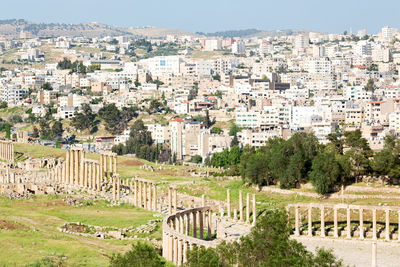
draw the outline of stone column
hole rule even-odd
[[[178,239],[178,253],[177,266],[179,266],[182,264],[182,260],[183,254],[182,256],[183,250],[183,248],[182,239]]]
[[[391,210],[387,209],[385,211],[385,240],[388,241],[390,240],[390,211]]]
[[[322,204],[320,207],[320,223],[321,221],[320,230],[321,232],[320,233],[321,237],[325,237],[325,220],[324,207]]]
[[[153,210],[156,211],[157,211],[157,187],[155,183],[153,185]]]
[[[101,154],[100,153],[100,157],[99,161],[101,174],[100,175],[102,179],[103,167],[103,155]]]
[[[400,242],[400,209],[398,212],[398,239]]]
[[[196,238],[197,238],[197,229],[196,220],[197,222],[196,217],[196,213],[197,213],[195,210],[193,213],[192,211],[193,221],[193,237]]]
[[[168,191],[168,213],[171,214],[172,214],[172,192],[171,190],[173,189],[169,188]]]
[[[364,233],[363,218],[363,208],[360,208],[359,211],[359,217],[360,215],[359,224],[359,233],[360,233],[359,235],[360,239],[364,239]]]
[[[113,164],[111,155],[107,155],[108,160],[109,164],[109,168],[108,172],[114,174],[112,170],[113,170]]]
[[[313,206],[309,205],[308,210],[308,236],[312,236],[312,207]]]
[[[253,194],[253,212],[252,210],[253,216],[253,223],[252,221],[253,227],[256,223],[256,196],[257,195]]]
[[[79,185],[79,156],[80,152],[79,150],[75,150],[74,163],[75,170],[74,171],[74,183],[75,185]]]
[[[346,230],[347,234],[347,238],[349,238],[350,240],[351,236],[351,211],[349,207],[348,206],[346,210],[347,224]]]
[[[147,182],[143,182],[143,205],[144,209],[147,209]]]
[[[134,181],[134,204],[137,208],[138,206],[138,187],[136,178]]]
[[[152,205],[153,204],[152,199],[152,183],[148,183],[148,210],[153,210]]]
[[[98,164],[96,164],[97,175],[96,179],[97,177],[96,188],[99,193],[101,190],[101,180],[100,165]]]
[[[376,211],[375,207],[372,211],[372,215],[373,219],[372,217],[373,223],[372,221],[373,225],[373,234],[372,232],[373,237],[372,235],[373,240],[376,240],[377,238],[377,232],[376,217]]]
[[[138,198],[138,207],[142,208],[142,203],[143,205],[142,200],[142,181],[139,180],[138,182],[139,182]]]
[[[246,204],[246,223],[250,223],[250,195],[251,194],[247,193]]]
[[[295,208],[295,236],[299,236],[300,234],[300,225],[299,210],[299,206],[296,205]],[[236,211],[235,214],[236,216]]]
[[[178,241],[177,237],[174,237],[174,244],[173,253],[174,251],[173,256],[173,262],[176,266],[178,262]]]
[[[73,183],[74,166],[74,157],[73,150],[69,150],[70,154],[70,171],[69,184],[72,185]]]
[[[208,210],[207,215],[207,239],[211,239],[211,233],[212,223],[211,225],[212,221],[212,214],[211,210]]]
[[[169,235],[168,249],[169,253],[169,259],[167,260],[172,261],[173,261],[173,246],[174,248],[173,236],[171,235]]]
[[[66,184],[66,165],[64,161],[62,164],[62,184]]]
[[[115,176],[111,176],[112,188],[112,193],[113,199],[115,202],[116,198],[116,185]]]
[[[115,155],[111,158],[113,158],[113,173],[117,173],[117,156]]]
[[[120,177],[117,177],[117,199],[119,202],[120,198],[121,190],[120,192],[121,181]]]
[[[377,265],[377,242],[375,241],[373,242],[372,243],[372,252],[371,263],[371,267],[376,267]]]
[[[92,162],[89,162],[88,165],[88,189],[91,189],[92,187]]]
[[[336,205],[334,208],[334,237],[337,238],[338,238],[338,213],[337,213],[338,211]]]
[[[240,189],[239,194],[239,209],[240,221],[242,222],[244,221],[243,214],[243,199],[242,192]]]
[[[84,186],[83,182],[84,172],[84,166],[83,168],[85,156],[85,153],[82,149],[81,153],[80,162],[80,172],[79,176],[80,180],[80,186]]]
[[[66,152],[65,170],[65,184],[69,184],[70,172],[70,152],[68,149]]]
[[[204,221],[203,216],[203,212],[201,211],[199,211],[199,229],[200,239],[204,239],[204,231],[203,233],[204,229],[203,224]]]
[[[203,193],[202,195],[201,199],[202,197],[202,202],[201,206],[204,207],[205,207],[205,196]]]
[[[188,248],[188,245],[186,241],[184,239],[183,246],[183,263],[186,263],[187,259],[186,256]]]
[[[83,184],[84,188],[88,188],[88,183],[89,185],[88,180],[88,162],[85,161],[84,164],[84,173],[83,180],[84,180]]]
[[[177,211],[177,190],[178,189],[174,188],[174,213],[178,212]]]
[[[185,215],[186,220],[185,231],[185,235],[186,235],[188,236],[190,232],[190,213],[189,213]]]
[[[230,189],[227,189],[227,217],[230,218],[231,218],[231,208],[230,193]]]

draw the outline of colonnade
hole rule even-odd
[[[239,212],[236,208],[232,210],[234,211],[232,216],[231,198],[230,193],[230,189],[227,189],[227,199],[226,203],[227,207],[227,216],[228,218],[232,218],[235,220],[239,220],[240,222],[244,222],[250,224],[250,222],[254,225],[255,225],[256,219],[256,195],[252,193],[252,208],[250,202],[250,198],[251,194],[247,192],[246,199],[246,203],[244,207],[243,198],[243,193],[240,189],[239,194]],[[252,219],[250,216],[250,209],[252,209]]]
[[[105,153],[101,153],[100,156],[100,169],[102,172],[101,177],[103,178],[104,176],[107,180],[108,179],[112,178],[114,174],[117,174],[117,153],[107,152]]]
[[[100,154],[100,162],[98,161],[85,158],[85,152],[83,148],[73,148],[66,151],[66,157],[65,166],[62,171],[63,173],[63,178],[62,182],[65,184],[78,186],[85,189],[100,192],[103,190],[103,184],[106,179],[112,187],[112,196],[114,200],[120,200],[121,182],[119,175],[117,174],[116,157],[117,157],[115,153]]]
[[[0,141],[0,159],[9,162],[14,162],[14,145],[12,142],[8,141],[2,141],[4,140]]]
[[[399,232],[400,226],[400,207],[394,207],[371,206],[351,205],[346,205],[342,204],[334,205],[312,204],[292,204],[287,207],[289,210],[294,209],[294,218],[295,222],[294,229],[294,235],[299,236],[307,231],[307,235],[311,237],[317,234],[317,228],[313,225],[319,225],[319,236],[324,237],[331,235],[336,238],[340,237],[365,239],[368,238],[375,240],[379,238],[383,238],[388,241],[391,240],[396,240],[400,241],[400,236]],[[301,219],[301,215],[302,211],[306,212],[306,222],[302,226]],[[339,221],[338,217],[345,211],[345,222]],[[333,219],[330,221],[327,220],[328,214],[333,215]],[[317,210],[317,214],[314,213],[314,218],[317,217],[317,221],[313,220],[313,211]],[[391,218],[396,221],[395,223],[391,223]],[[369,217],[367,221],[365,217]],[[395,233],[397,229],[397,235]]]
[[[65,178],[64,182],[65,184],[76,185],[83,185],[84,170],[84,166],[85,152],[83,148],[73,148],[71,149],[66,151],[65,172]]]
[[[216,230],[212,223],[213,217],[211,209],[207,207],[203,207],[199,208],[195,208],[177,212],[165,218],[163,222],[163,257],[172,262],[176,265],[179,266],[186,262],[186,252],[195,246],[204,247],[216,247],[218,240],[211,240],[211,236]]]

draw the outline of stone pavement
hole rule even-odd
[[[372,248],[372,240],[351,240],[314,237],[310,238],[303,236],[293,238],[304,244],[309,250],[314,252],[317,247],[323,247],[326,249],[333,249],[333,252],[337,257],[342,259],[346,265],[360,267],[366,267],[371,266]],[[400,266],[400,243],[386,242],[382,240],[377,242],[377,267],[395,267]]]

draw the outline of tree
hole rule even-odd
[[[131,250],[127,252],[123,255],[122,254],[112,255],[110,262],[110,267],[133,267],[131,266],[140,267],[156,267],[165,266],[166,261],[162,258],[160,256],[157,252],[152,245],[140,241],[132,246]]]
[[[61,137],[64,131],[62,123],[59,121],[55,121],[52,126],[51,133],[52,131],[52,136],[57,137],[57,136]]]
[[[23,120],[21,116],[19,115],[13,115],[7,120],[11,123],[19,123],[23,122]]]
[[[212,124],[212,122],[211,122],[208,109],[205,111],[205,119],[204,123],[208,129]]]
[[[0,103],[0,109],[4,109],[8,107],[8,103],[5,101],[4,101]]]
[[[232,140],[230,145],[231,147],[236,146],[240,145],[239,144],[239,141],[237,135],[238,134],[235,134]]]
[[[44,90],[50,91],[54,90],[53,89],[50,83],[49,82],[45,82],[42,86],[41,88]]]
[[[337,161],[334,153],[330,152],[324,152],[319,154],[313,159],[312,164],[312,170],[310,173],[310,179],[317,193],[322,194],[326,194],[332,192],[335,185],[340,181],[341,171],[341,166]]]
[[[197,164],[202,163],[202,157],[199,155],[194,155],[196,156],[192,156],[190,162],[196,163]]]
[[[71,124],[75,129],[80,130],[84,130],[88,129],[91,133],[92,132],[94,128],[96,123],[95,122],[96,115],[93,113],[91,108],[89,104],[84,103],[83,105],[82,103],[82,112],[79,113],[76,111],[73,118],[71,120]]]
[[[241,128],[239,126],[238,127],[236,123],[232,122],[231,125],[229,132],[229,136],[233,136],[237,134],[237,133],[241,131]]]
[[[369,172],[370,167],[370,163],[369,158],[373,154],[366,139],[362,137],[361,131],[358,129],[354,131],[349,131],[344,133],[345,138],[343,143],[349,148],[345,154],[351,162],[352,168],[352,173],[356,179],[361,175]]]
[[[122,133],[122,131],[126,129],[128,125],[128,123],[133,117],[137,115],[135,107],[128,108],[124,108],[120,110],[113,104],[108,104],[100,109],[98,113],[99,117],[105,122],[105,126],[106,130],[112,134],[118,134]]]
[[[374,79],[373,81],[373,79],[369,79],[365,87],[366,91],[371,91],[372,93],[375,89]]]
[[[221,81],[221,77],[219,73],[216,73],[216,74],[212,76],[213,81],[214,80]]]
[[[212,134],[218,134],[222,133],[222,129],[218,127],[212,127],[210,131]]]

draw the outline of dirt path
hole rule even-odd
[[[304,244],[309,250],[314,251],[318,247],[323,247],[327,249],[333,249],[333,253],[339,258],[343,259],[344,263],[350,266],[363,267],[371,266],[372,248],[372,243],[369,239],[364,241],[358,240],[348,240],[328,238],[321,238],[315,237],[311,238],[303,237],[295,237],[295,239]],[[382,267],[395,267],[400,266],[400,243],[380,241],[378,241],[377,248],[377,266]]]

